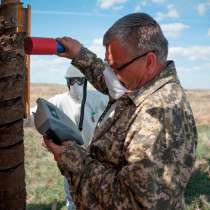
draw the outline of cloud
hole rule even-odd
[[[142,6],[139,4],[135,6],[134,11],[135,12],[140,12],[142,10]]]
[[[123,9],[125,7],[122,5],[117,6],[113,7],[113,10],[118,11]]]
[[[151,2],[156,3],[164,3],[166,1],[164,0],[151,0]]]
[[[169,50],[169,59],[174,59],[178,58],[178,57],[187,59],[190,61],[196,61],[198,60],[209,61],[210,55],[210,45],[208,46],[202,46],[197,45],[199,46],[182,47],[176,46],[178,47],[170,47]],[[105,48],[102,43],[103,43],[103,39],[101,38],[95,38],[92,42],[90,46],[88,48],[95,53],[101,58],[104,58],[105,52]]]
[[[105,54],[105,49],[103,45],[103,38],[95,38],[92,42],[90,46],[89,45],[89,49],[95,53],[95,55],[96,53],[98,57],[103,58],[104,58]]]
[[[62,58],[55,56],[32,56],[31,59],[31,81],[33,82],[52,83],[58,83],[62,84],[65,83],[64,76],[66,72],[66,71],[70,64],[70,60]]]
[[[148,3],[159,4],[163,3],[166,1],[164,0],[143,0],[145,1],[141,1],[137,4],[136,5],[134,9],[134,12],[138,12],[143,11],[143,7],[145,7]]]
[[[182,23],[176,22],[178,23],[165,24],[161,24],[161,27],[165,35],[169,37],[176,37],[180,36],[181,32],[185,29],[189,28],[191,26]]]
[[[208,30],[208,36],[210,36],[210,27]]]
[[[181,58],[187,59],[191,61],[209,61],[210,55],[210,46],[191,46],[189,47],[171,47],[169,50],[169,57],[170,59]]]
[[[180,77],[182,83],[185,88],[210,88],[210,76],[209,78],[210,70],[210,63],[209,59],[210,55],[210,46],[192,46],[188,47],[171,47],[169,50],[169,59],[172,59],[176,61],[177,70]],[[65,74],[67,69],[70,65],[70,60],[62,58],[55,56],[31,56],[31,82],[42,83],[50,83],[65,84]],[[102,38],[95,38],[91,44],[88,48],[95,52],[99,57],[104,58],[104,54],[105,50],[102,44]]]
[[[56,11],[52,10],[54,11],[48,10],[32,10],[33,15],[34,14],[43,15],[63,15],[78,16],[92,16],[107,17],[111,16],[112,15],[105,14],[95,13],[83,12],[79,12],[63,11]]]
[[[175,7],[175,6],[171,4],[172,5],[168,5],[167,7],[167,11],[166,13],[158,12],[156,15],[156,19],[160,21],[161,20],[170,18],[175,19],[175,18],[179,18],[179,16],[178,12]]]
[[[208,1],[201,3],[197,5],[196,9],[198,13],[198,14],[202,16],[203,15],[209,10],[210,10],[210,0],[206,0]]]
[[[141,1],[142,6],[146,6],[147,2],[145,1]]]
[[[186,72],[191,73],[208,71],[210,74],[210,63],[208,62],[204,62],[206,63],[202,63],[201,65],[190,66],[186,67],[187,66],[181,66],[178,68],[180,72]]]
[[[147,3],[146,1],[142,1],[136,5],[134,9],[134,12],[139,12],[144,9],[142,8],[144,7],[148,4]]]
[[[104,9],[108,9],[113,7],[117,5],[119,6],[120,5],[128,1],[126,0],[98,0],[98,4],[100,8]]]
[[[191,89],[209,89],[210,87],[210,76],[209,78],[210,70],[210,63],[208,62],[203,62],[198,65],[188,66],[190,65],[183,65],[183,63],[176,64],[176,67],[178,75],[184,88]]]

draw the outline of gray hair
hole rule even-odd
[[[134,13],[123,17],[114,23],[108,30],[104,35],[103,42],[104,46],[108,44],[113,40],[117,40],[121,41],[126,48],[132,53],[138,53],[136,54],[152,51],[154,51],[160,63],[165,63],[167,59],[168,51],[168,42],[163,33],[161,29],[159,24],[150,16],[144,13]]]

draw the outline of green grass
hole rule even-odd
[[[203,172],[200,170],[196,170],[190,180],[187,187],[185,194],[185,198],[187,206],[188,207],[187,210],[192,210],[196,209],[205,210],[210,209],[210,205],[209,201],[210,195],[210,174]]]
[[[51,210],[52,203],[56,200],[58,204],[57,209],[64,210],[65,208],[63,188],[63,177],[60,173],[54,160],[51,154],[41,145],[42,139],[34,129],[30,128],[25,128],[25,161],[26,175],[27,197],[27,210]]]
[[[198,127],[198,136],[199,138],[197,148],[197,159],[199,160],[206,159],[210,159],[210,125],[202,125]]]
[[[185,199],[187,206],[187,210],[210,210],[210,125],[203,125],[198,127],[198,139],[197,152],[196,150],[197,155],[197,159],[196,168],[190,179],[185,192]]]
[[[56,200],[58,204],[57,210],[63,210],[67,208],[65,208],[63,188],[63,177],[60,173],[57,167],[56,163],[53,159],[52,155],[41,145],[42,139],[40,135],[32,128],[25,128],[25,160],[26,174],[27,196],[27,210],[51,210],[52,203]],[[210,163],[210,125],[204,125],[198,127],[199,138],[197,148],[197,166],[187,186],[185,197],[187,206],[187,210],[210,210],[210,169],[209,171]]]

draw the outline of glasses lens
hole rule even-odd
[[[68,81],[70,86],[74,85],[75,84],[75,80],[73,78],[69,78]]]
[[[85,80],[85,78],[81,77],[72,77],[74,78],[69,78],[69,83],[71,86],[75,84],[76,83],[79,85],[83,85]]]
[[[81,77],[76,79],[76,83],[79,85],[83,85],[85,80],[86,79]]]

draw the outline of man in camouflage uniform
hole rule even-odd
[[[168,44],[157,22],[145,13],[135,13],[119,19],[104,35],[104,44],[106,48],[106,60],[119,80],[124,86],[127,91],[120,97],[114,97],[113,91],[107,84],[105,72],[108,66],[92,52],[82,46],[78,41],[65,37],[59,40],[65,47],[66,52],[59,55],[72,59],[72,64],[81,70],[92,84],[100,91],[106,94],[110,93],[112,97],[97,125],[93,139],[87,150],[70,141],[64,145],[58,146],[45,138],[45,143],[53,153],[62,174],[66,176],[74,190],[74,198],[77,209],[108,210],[112,209],[121,210],[184,210],[184,191],[191,174],[195,158],[195,151],[197,139],[197,132],[192,112],[176,73],[174,61],[167,61]]]

